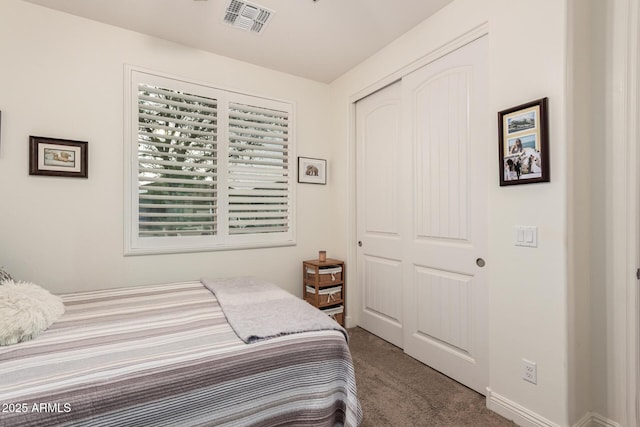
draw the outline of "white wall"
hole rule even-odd
[[[495,397],[505,398],[512,406],[521,405],[544,420],[560,425],[567,425],[569,421],[568,388],[567,171],[567,90],[566,73],[567,1],[457,0],[336,81],[331,86],[334,106],[335,136],[340,145],[342,155],[336,154],[336,178],[344,183],[353,182],[353,144],[349,120],[350,98],[464,33],[488,22],[490,50],[490,75],[487,119],[492,122],[489,138],[496,141],[496,149],[486,154],[490,169],[489,203],[490,207],[488,262],[490,294],[490,387]],[[504,187],[498,185],[497,136],[497,111],[545,96],[549,97],[551,183]],[[338,187],[337,204],[343,206],[341,217],[349,220],[340,224],[343,247],[352,244],[354,218],[349,186]],[[534,225],[538,227],[539,248],[515,248],[512,241],[514,225]],[[521,379],[522,357],[536,362],[538,367],[538,385],[533,385]],[[352,286],[349,294],[352,316],[359,297]],[[351,260],[355,260],[352,249],[347,249]],[[351,284],[355,279],[352,268]]]
[[[609,206],[606,202],[611,186],[608,182],[612,164],[606,160],[611,154],[611,128],[612,117],[610,84],[612,76],[613,53],[614,2],[598,0],[571,0],[570,5],[570,43],[572,68],[569,73],[571,85],[570,150],[569,222],[570,232],[569,246],[572,276],[570,282],[570,391],[571,421],[578,421],[587,411],[607,420],[622,422],[625,418],[624,384],[616,380],[617,372],[625,366],[614,360],[625,354],[624,343],[615,340],[616,328],[624,330],[624,325],[616,325],[614,317],[616,312],[615,287],[607,285],[608,266],[611,262],[611,251],[607,249],[607,236],[611,229],[607,222]]]
[[[590,210],[586,208],[590,202],[590,193],[583,179],[589,177],[587,167],[581,168],[577,165],[588,165],[590,161],[590,150],[578,149],[571,143],[568,148],[568,155],[571,173],[568,178],[568,198],[573,201],[568,204],[569,268],[568,272],[569,316],[569,383],[571,389],[581,388],[590,392],[576,396],[570,396],[569,411],[571,419],[577,419],[590,409],[591,393],[590,384],[591,376],[580,375],[581,371],[590,368],[590,342],[588,312],[589,314],[590,276],[589,271],[581,270],[574,267],[580,264],[588,265],[590,258]],[[582,43],[589,39],[588,30],[590,17],[589,9],[577,7],[574,0],[570,0],[568,13],[569,17],[569,49],[568,74],[576,76],[569,80],[568,102],[574,107],[568,110],[568,140],[582,139],[588,149],[591,145],[589,128],[577,125],[590,118],[590,95],[591,71],[588,54],[589,50],[583,49]],[[579,203],[584,209],[575,209]],[[580,69],[582,73],[576,75],[576,69]],[[579,353],[576,347],[583,347]]]
[[[606,169],[601,162],[606,156],[605,118],[606,114],[605,98],[607,71],[607,22],[610,18],[610,3],[597,0],[589,1],[571,0],[570,8],[572,68],[569,73],[572,81],[570,105],[572,111],[570,125],[572,134],[570,151],[569,224],[571,230],[569,244],[573,275],[570,285],[571,300],[570,325],[571,338],[570,353],[570,368],[571,390],[577,391],[570,394],[571,404],[571,418],[574,422],[590,410],[607,416],[606,401],[611,389],[607,387],[606,352],[606,307],[608,299],[604,276],[607,255],[604,242],[606,233],[604,200]]]
[[[327,85],[287,75],[47,9],[17,0],[3,0],[0,4],[0,107],[2,114],[0,157],[0,263],[17,278],[36,282],[55,292],[63,292],[192,279],[204,276],[257,275],[272,280],[300,296],[301,260],[317,257],[318,249],[326,249],[331,257],[342,247],[326,232],[334,214],[329,205],[340,182],[329,176],[328,186],[297,184],[297,246],[273,249],[123,257],[123,86],[124,64],[130,64],[210,83],[217,86],[296,102],[298,155],[328,159],[331,173],[332,152],[326,124],[329,101]],[[89,141],[89,180],[28,175],[28,135]]]

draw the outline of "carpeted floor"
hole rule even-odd
[[[484,396],[460,384],[406,355],[398,348],[358,327],[349,330],[351,351],[354,363],[358,392],[364,415],[364,420],[360,427],[405,426],[472,426],[476,427],[515,426],[515,424],[487,409]]]

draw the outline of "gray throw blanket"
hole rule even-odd
[[[201,279],[204,286],[214,293],[228,321],[238,336],[246,343],[251,343],[284,335],[308,331],[327,330],[337,330],[342,332],[348,341],[348,336],[346,330],[328,316],[306,302],[292,295],[275,285],[263,280],[252,277],[239,277],[223,279]]]

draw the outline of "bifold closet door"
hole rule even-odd
[[[411,206],[404,221],[410,225],[404,233],[403,261],[405,267],[403,273],[404,295],[403,305],[404,349],[406,353],[483,394],[488,384],[488,296],[486,267],[488,212],[488,161],[497,148],[489,143],[489,124],[496,118],[488,112],[488,90],[487,37],[483,37],[406,76],[402,82],[403,129],[414,153],[412,161]]]

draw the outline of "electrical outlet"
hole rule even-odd
[[[522,378],[526,381],[530,382],[537,385],[537,367],[536,363],[530,361],[522,358],[523,364],[523,373]]]

